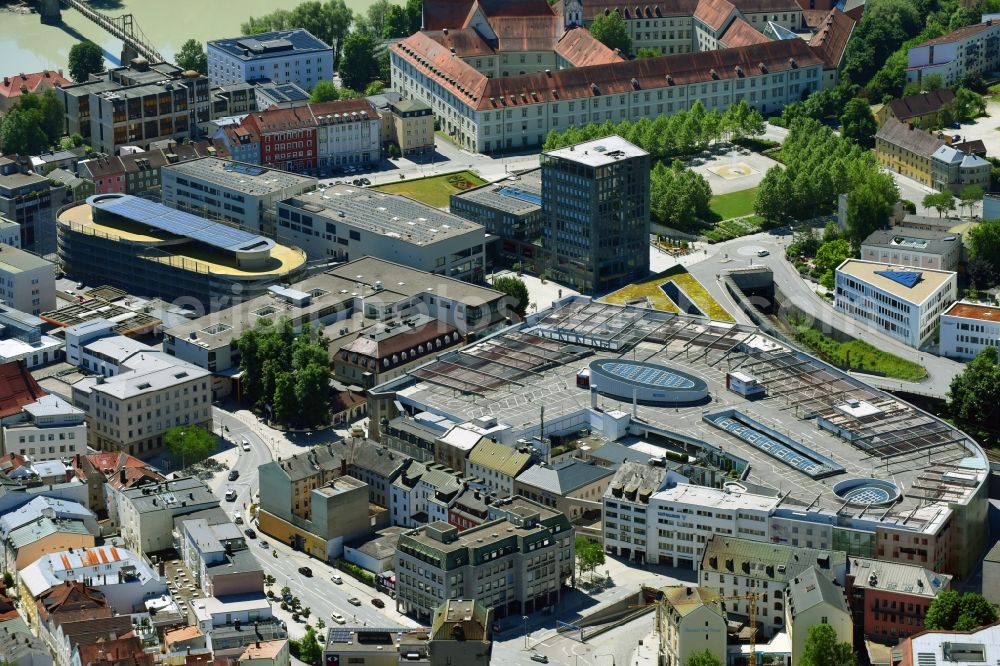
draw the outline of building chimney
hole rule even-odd
[[[124,486],[126,482],[126,470],[124,467],[119,470],[119,481],[122,486]]]
[[[597,401],[597,385],[592,383],[590,389],[591,387],[591,408],[596,410],[598,408]]]
[[[347,462],[346,458],[342,458],[341,461],[341,475],[345,477],[348,473],[347,468]]]

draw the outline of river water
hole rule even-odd
[[[297,4],[295,0],[96,0],[89,4],[112,16],[132,12],[136,23],[148,39],[167,60],[171,60],[182,43],[192,37],[202,42],[239,35],[240,24],[250,16],[259,16],[280,8],[290,8]],[[66,69],[69,50],[73,44],[82,39],[89,39],[103,47],[108,66],[117,65],[121,51],[121,42],[115,39],[73,9],[63,9],[63,26],[42,25],[38,14],[17,14],[0,5],[0,76],[51,69]],[[356,12],[362,12],[371,4],[371,0],[346,0],[346,4]]]

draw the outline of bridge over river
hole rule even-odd
[[[43,23],[61,23],[61,10],[66,7],[77,10],[89,20],[123,42],[123,50],[121,56],[122,63],[127,63],[137,56],[141,56],[150,62],[159,62],[164,59],[144,34],[131,13],[118,16],[110,16],[94,9],[81,0],[38,0],[41,19]]]

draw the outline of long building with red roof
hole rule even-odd
[[[686,0],[648,5],[601,5],[562,0],[551,6],[544,0],[425,0],[423,30],[389,45],[393,87],[406,97],[421,100],[432,107],[442,129],[466,149],[484,153],[540,146],[548,133],[586,124],[650,118],[687,109],[699,100],[708,110],[723,110],[743,99],[766,115],[779,113],[784,105],[837,82],[837,70],[856,20],[834,9],[809,41],[800,38],[772,39],[805,29],[801,8],[795,0]],[[649,47],[660,50],[663,56],[631,60],[594,39],[585,26],[601,14],[620,13],[629,25],[634,48]]]
[[[16,75],[4,76],[0,82],[0,114],[8,110],[25,94],[40,94],[47,90],[72,84],[72,82],[63,76],[62,70],[43,70],[42,72],[28,73],[21,73]]]

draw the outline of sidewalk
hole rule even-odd
[[[641,640],[642,644],[637,646],[633,652],[627,666],[658,666],[658,661],[659,643],[660,637],[658,632],[655,627],[652,631]]]

